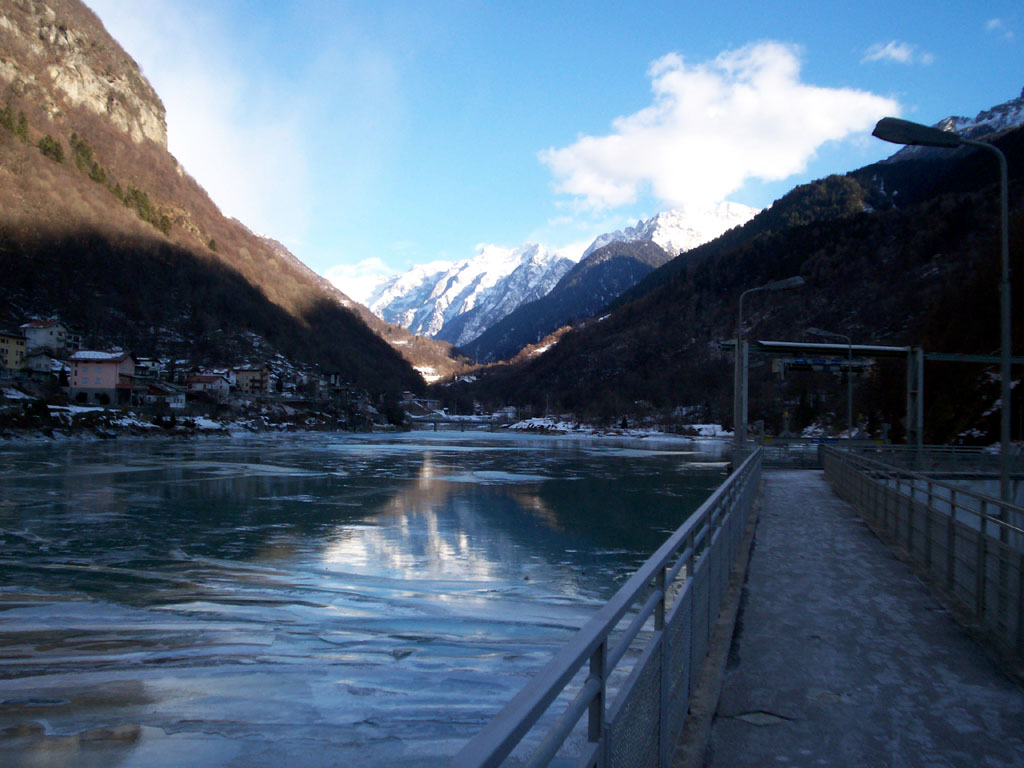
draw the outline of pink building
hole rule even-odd
[[[135,366],[134,358],[128,353],[123,351],[113,352],[78,350],[69,359],[70,372],[69,379],[69,397],[74,401],[106,404],[130,401],[132,382]]]

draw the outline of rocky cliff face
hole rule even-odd
[[[16,0],[0,11],[0,78],[16,93],[42,106],[52,120],[70,108],[82,108],[104,118],[138,144],[150,140],[165,149],[167,145],[165,112],[162,103],[133,60],[121,51],[92,12],[80,4],[53,0],[47,3]]]

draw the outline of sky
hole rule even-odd
[[[733,201],[764,208],[800,183],[874,163],[898,149],[869,136],[876,120],[890,114],[930,125],[949,115],[969,116],[1020,95],[1024,86],[1024,8],[1018,0],[803,2],[602,2],[463,0],[86,0],[154,86],[167,110],[169,149],[226,214],[281,242],[308,265],[357,299],[376,275],[400,272],[420,263],[469,259],[485,245],[513,248],[532,241],[577,257],[593,238],[669,209]]]

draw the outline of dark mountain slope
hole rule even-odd
[[[210,363],[265,354],[273,350],[288,350],[296,359],[316,362],[326,371],[340,372],[347,380],[377,392],[397,386],[415,386],[417,377],[398,359],[379,359],[381,341],[348,312],[339,312],[336,305],[327,299],[309,305],[299,318],[270,301],[241,275],[213,259],[156,239],[113,238],[108,235],[78,231],[60,236],[53,232],[34,237],[25,231],[0,233],[0,268],[6,276],[2,290],[8,314],[33,315],[32,308],[60,306],[63,319],[83,332],[86,340],[101,340],[135,350],[159,350],[166,354]],[[391,387],[373,387],[385,376],[390,378]],[[344,346],[329,340],[343,338]]]
[[[702,405],[716,421],[731,423],[731,357],[716,346],[735,334],[737,298],[744,289],[800,273],[808,283],[800,290],[750,296],[745,307],[748,333],[761,338],[808,339],[805,328],[820,327],[850,335],[857,343],[924,344],[933,351],[993,353],[998,345],[998,215],[994,168],[986,166],[987,156],[974,152],[948,159],[915,194],[892,195],[895,174],[914,180],[914,166],[894,169],[871,167],[845,177],[832,177],[787,194],[776,225],[763,213],[746,226],[694,251],[695,258],[684,268],[673,262],[650,276],[604,320],[570,332],[551,350],[520,365],[495,367],[481,381],[477,395],[497,401],[541,405],[549,392],[554,406],[584,414],[605,415],[634,411],[641,400],[656,408]],[[976,368],[959,372],[943,370],[926,385],[929,439],[946,439],[984,420],[980,415],[987,408],[984,371]],[[1017,130],[998,139],[1011,163],[1012,252],[1021,252],[1021,178],[1024,173],[1024,132]],[[896,386],[863,385],[873,401],[862,405],[873,421],[898,425],[902,414],[902,374],[881,372],[896,377]],[[796,380],[777,388],[764,367],[754,374],[752,410],[778,422]],[[869,180],[889,174],[888,194]],[[1015,321],[1014,337],[1024,346],[1024,322]],[[1016,296],[1024,296],[1020,274],[1014,280]],[[815,199],[824,201],[822,216],[816,213]],[[872,211],[858,201],[876,200]]]
[[[473,358],[485,362],[511,358],[525,346],[535,343],[559,327],[594,315],[624,291],[670,260],[671,256],[653,242],[641,241],[631,243],[613,242],[589,255],[573,267],[546,296],[518,308],[462,349]]]
[[[98,329],[116,326],[122,337],[140,340],[135,352],[154,355],[167,350],[144,343],[162,336],[148,332],[149,325],[168,330],[163,336],[202,346],[205,340],[192,334],[217,330],[260,334],[277,351],[297,361],[320,364],[358,377],[357,384],[378,391],[422,386],[421,380],[393,349],[375,337],[348,307],[348,299],[272,241],[257,236],[238,221],[224,217],[205,192],[167,151],[163,105],[132,59],[113,40],[93,13],[77,0],[51,0],[47,4],[24,2],[0,3],[0,238],[6,279],[0,286],[1,323],[14,326],[34,315],[60,315],[94,333],[93,343],[105,341]],[[94,306],[109,316],[86,316],[83,285],[110,299]],[[136,293],[141,300],[131,302],[113,293],[115,287]],[[229,297],[241,297],[244,282],[251,296],[234,305]],[[275,331],[283,312],[286,331]]]

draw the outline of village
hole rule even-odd
[[[159,429],[177,431],[245,429],[366,429],[402,425],[406,418],[399,401],[390,402],[357,390],[339,375],[296,364],[279,354],[263,360],[232,365],[203,365],[186,358],[161,358],[136,356],[129,350],[114,348],[90,349],[82,346],[82,334],[57,319],[24,322],[17,330],[0,330],[0,432],[34,430],[49,434],[55,431],[92,432],[104,437],[120,432],[144,433]]]

